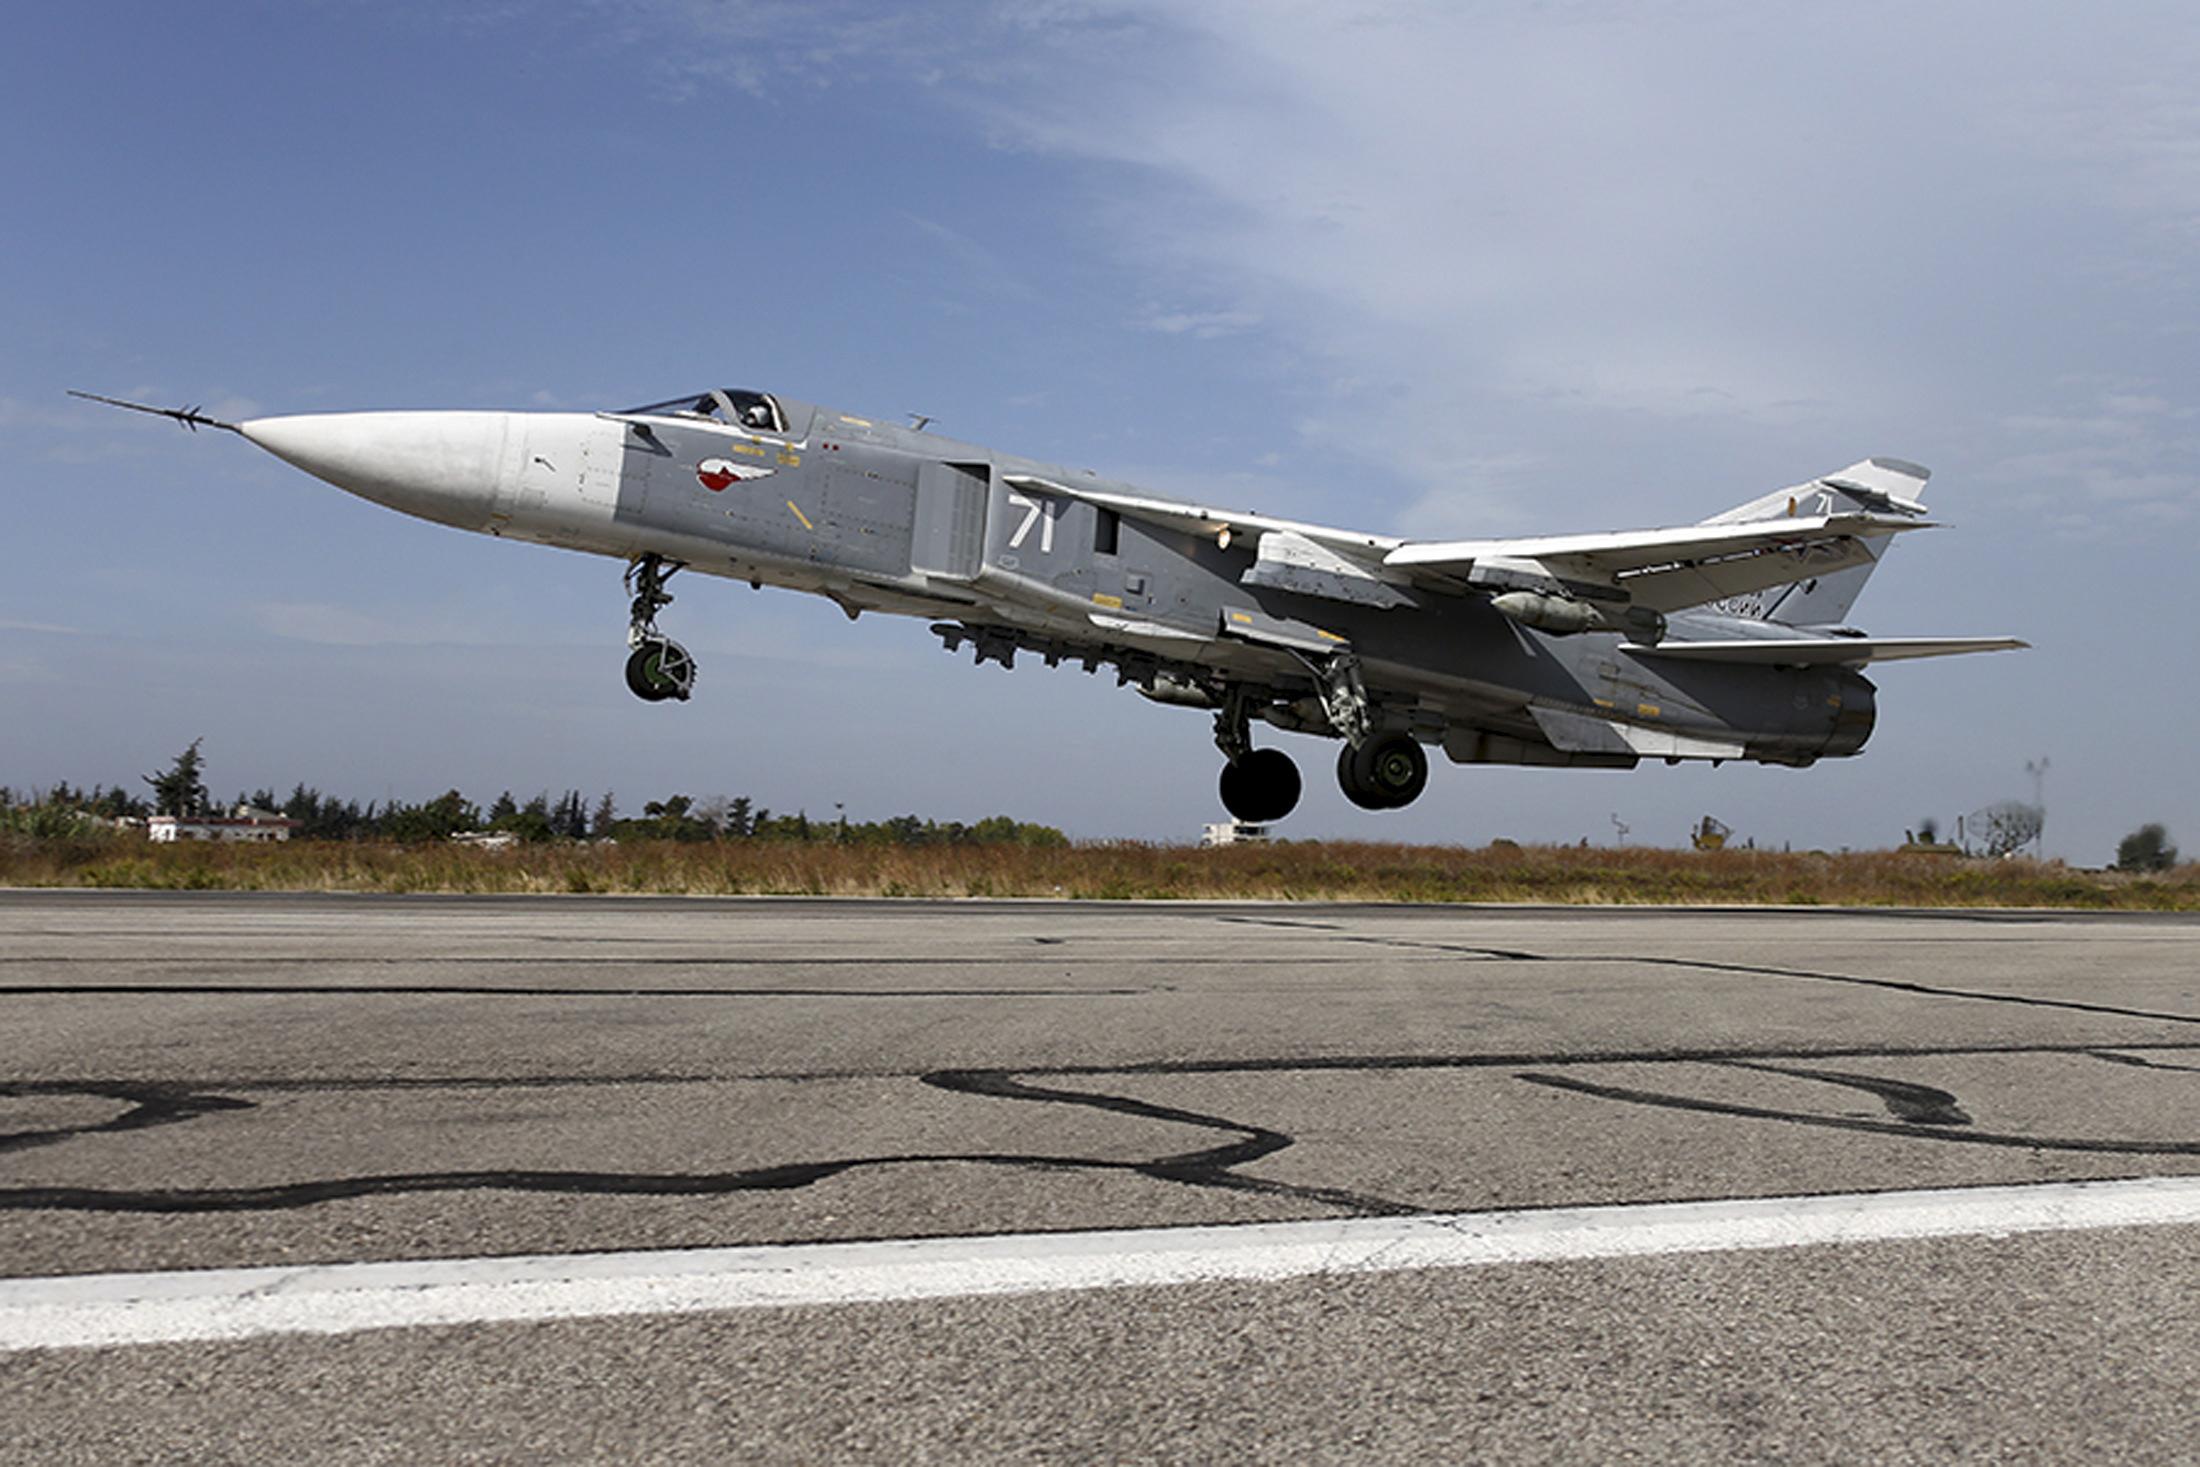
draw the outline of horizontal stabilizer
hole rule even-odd
[[[1861,665],[1876,661],[1889,661],[2028,648],[2030,644],[2015,638],[1778,638],[1702,641],[1669,640],[1655,645],[1627,644],[1621,649],[1634,655],[1771,666]]]

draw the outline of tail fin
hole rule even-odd
[[[1923,515],[1922,497],[1930,470],[1893,458],[1871,458],[1807,483],[1764,496],[1704,520],[1706,524],[1747,523],[1860,509],[1880,513]],[[1872,560],[1822,577],[1814,576],[1735,599],[1720,608],[1731,613],[1790,626],[1828,626],[1843,623],[1893,537],[1884,535],[1864,542]]]

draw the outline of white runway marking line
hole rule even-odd
[[[401,1262],[67,1277],[0,1282],[0,1353],[493,1322],[653,1315],[1376,1273],[1520,1263],[2200,1223],[2200,1176],[2131,1180],[1165,1229]]]

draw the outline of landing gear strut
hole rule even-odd
[[[1218,782],[1221,801],[1235,820],[1251,823],[1266,823],[1282,819],[1295,808],[1303,788],[1299,771],[1289,756],[1279,749],[1254,749],[1250,743],[1249,716],[1244,690],[1232,687],[1215,719],[1215,741],[1228,760]]]
[[[683,646],[656,629],[655,614],[674,599],[663,587],[681,567],[681,562],[668,561],[652,551],[629,564],[624,580],[632,596],[628,644],[632,649],[624,670],[628,687],[637,697],[653,702],[669,699],[687,700],[691,695],[696,675],[696,662]]]

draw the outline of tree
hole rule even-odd
[[[675,794],[663,800],[645,802],[642,817],[617,822],[613,828],[618,839],[655,840],[670,840],[686,842],[705,842],[714,839],[717,833],[713,825],[701,815],[696,800],[684,794]]]
[[[554,834],[547,791],[532,798],[518,813],[508,827],[524,841],[532,843],[548,841]]]
[[[419,806],[406,806],[394,803],[385,810],[380,822],[382,836],[395,841],[427,841],[446,840],[458,832],[477,828],[480,818],[478,810],[455,789]]]
[[[675,822],[685,819],[693,804],[692,798],[684,794],[675,794],[662,801],[646,801],[643,808],[643,817]]]
[[[181,818],[199,815],[204,812],[209,802],[209,796],[203,780],[203,761],[200,751],[201,739],[196,737],[162,774],[144,776],[144,780],[153,788],[155,812]]]
[[[594,839],[605,839],[610,837],[617,820],[614,794],[608,790],[598,802],[590,819],[587,834]]]
[[[1991,858],[2000,858],[2012,855],[2037,837],[2043,828],[2044,812],[2039,805],[2018,801],[2004,801],[1980,811],[1974,821],[1985,855]]]
[[[2162,823],[2150,822],[2130,833],[2119,843],[2115,868],[2127,872],[2157,872],[2167,870],[2177,863],[2179,851],[2168,839],[2168,833]]]

